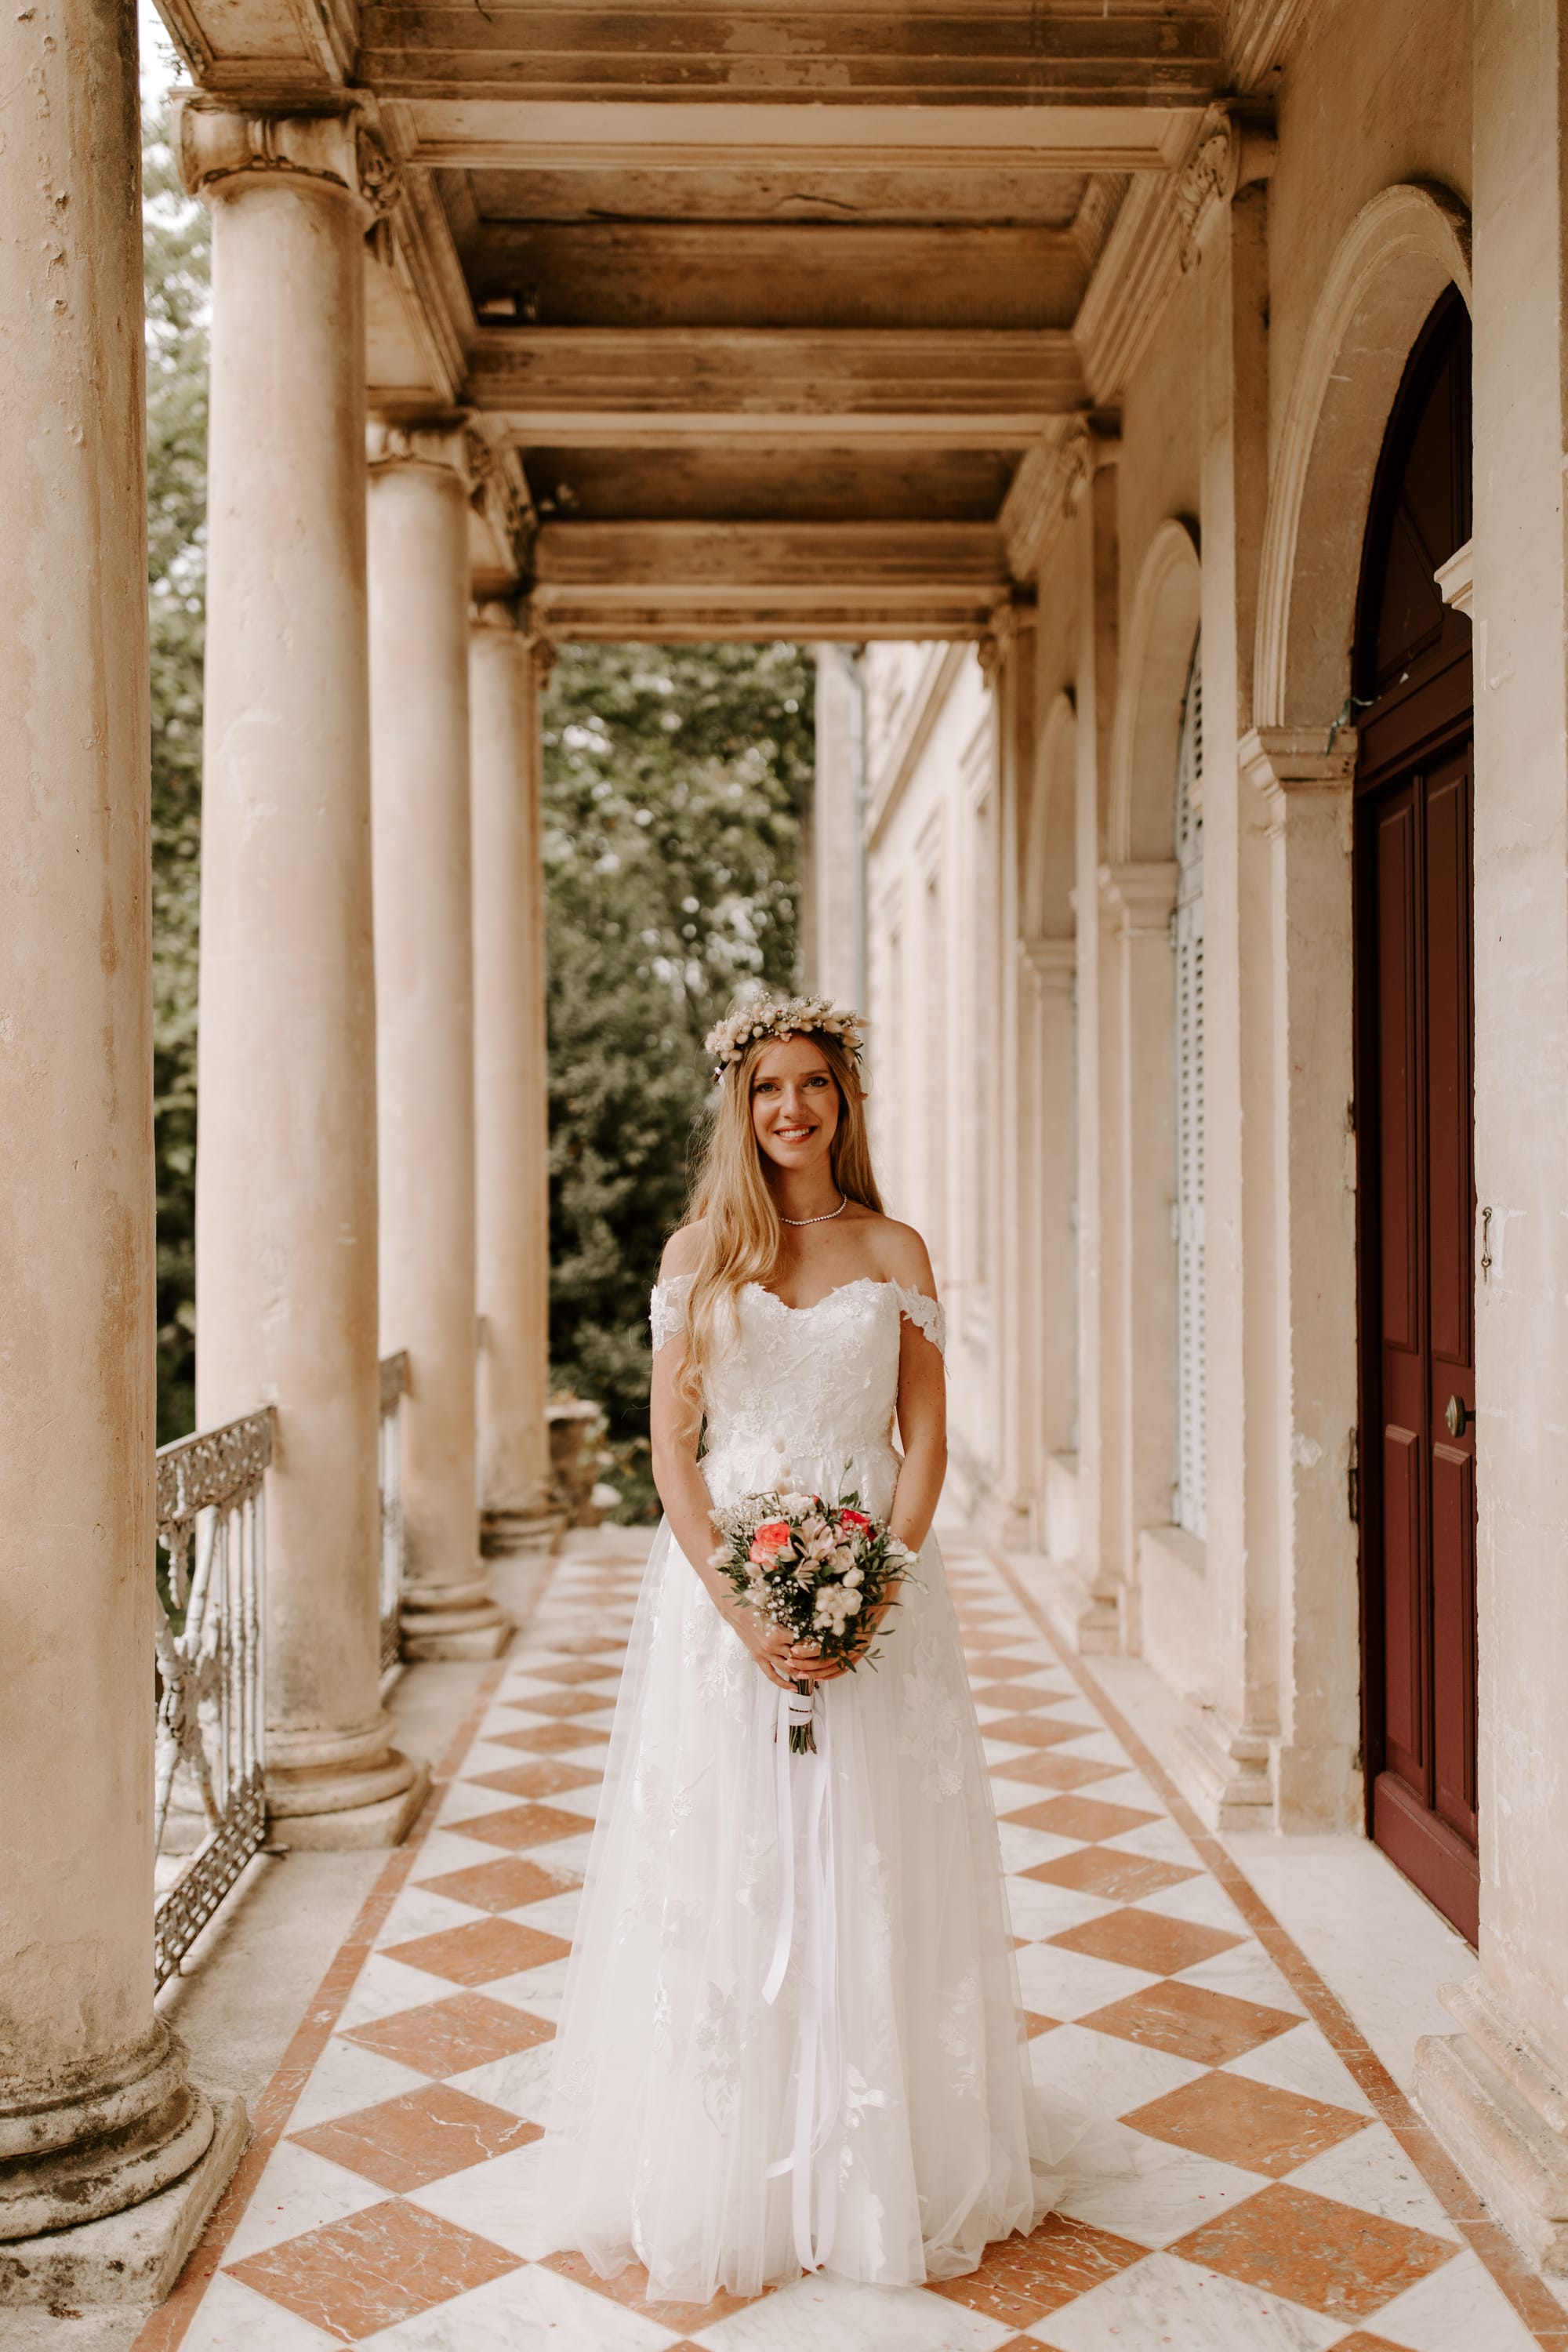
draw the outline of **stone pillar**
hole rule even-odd
[[[134,16],[78,0],[42,0],[0,29],[0,75],[9,94],[0,158],[0,306],[6,352],[0,440],[6,503],[0,549],[0,705],[5,715],[8,816],[2,844],[5,1048],[0,1056],[0,1390],[6,1435],[0,1462],[6,1670],[0,1730],[6,1853],[0,1876],[0,2302],[104,2299],[115,2290],[79,2224],[151,2198],[198,2168],[215,2136],[212,2105],[186,2081],[184,2051],[152,2009],[154,1307],[145,518],[137,79]],[[221,2183],[208,2179],[194,2228]]]
[[[272,1402],[279,1418],[268,1499],[268,1734],[269,1807],[289,1843],[330,1846],[395,1843],[420,1802],[426,1771],[396,1751],[379,1696],[375,1106],[364,553],[363,278],[372,149],[351,116],[257,117],[198,96],[185,100],[178,130],[183,171],[213,214],[213,277],[197,1187],[198,1420],[209,1426]]]
[[[1000,999],[997,1038],[985,1061],[994,1075],[990,1117],[998,1148],[983,1158],[981,1180],[992,1188],[987,1210],[992,1238],[988,1273],[993,1332],[991,1413],[1000,1434],[999,1478],[994,1510],[998,1538],[1005,1548],[1034,1545],[1041,1520],[1041,1468],[1033,1435],[1037,1300],[1026,1266],[1029,1255],[1023,1230],[1035,1172],[1024,1164],[1024,992],[1028,985],[1020,960],[1022,812],[1035,790],[1037,633],[1032,602],[1009,605],[990,670],[996,704],[997,775],[995,903],[974,906],[979,940],[992,939]],[[990,1022],[992,1010],[983,1003],[975,1008],[978,1022]]]
[[[510,1623],[490,1597],[480,1561],[477,1475],[477,1353],[473,970],[469,789],[468,470],[461,429],[442,423],[425,429],[374,425],[370,436],[369,554],[383,1352],[407,1350],[410,1378],[402,1417],[402,1485],[407,1553],[403,1646],[409,1657],[494,1657],[506,1643]]]
[[[1077,1286],[1073,1121],[1075,940],[1069,937],[1029,937],[1019,950],[1019,1236],[1021,1461],[1037,1498],[1037,1536],[1045,1542],[1047,1482],[1051,1457],[1075,1451],[1075,1359]]]
[[[484,1549],[501,1553],[546,1543],[563,1522],[552,1495],[548,1426],[549,1298],[548,1109],[539,700],[549,649],[524,637],[513,604],[485,601],[473,613],[469,635],[478,1304],[479,1312],[479,1437]]]
[[[1115,1090],[1113,1196],[1117,1221],[1101,1245],[1114,1251],[1118,1268],[1115,1417],[1102,1437],[1101,1507],[1117,1529],[1124,1564],[1120,1599],[1121,1647],[1136,1651],[1141,1643],[1131,1553],[1140,1529],[1169,1521],[1174,1444],[1172,1372],[1176,1354],[1174,1263],[1170,1232],[1175,1156],[1170,1070],[1174,1022],[1174,977],[1170,932],[1179,872],[1173,860],[1102,866],[1100,872],[1102,982],[1110,982],[1100,1031],[1104,1082]]]
[[[1563,295],[1568,248],[1563,95],[1568,33],[1561,11],[1476,0],[1474,105],[1474,621],[1476,684],[1475,966],[1479,1725],[1480,1973],[1447,1996],[1461,2032],[1419,2045],[1416,2086],[1422,2105],[1491,2208],[1559,2283],[1568,2274],[1568,1878],[1563,1864],[1568,1674],[1568,1465],[1558,1431],[1568,1384],[1568,1222],[1563,1213],[1563,1170],[1568,1167],[1568,561],[1563,517],[1563,452],[1568,438],[1568,352]]]

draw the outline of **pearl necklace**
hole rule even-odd
[[[794,1227],[803,1227],[825,1222],[829,1222],[840,1215],[847,1206],[847,1195],[842,1197],[838,1205],[834,1211],[816,1217],[794,1219],[780,1215],[780,1223]]]

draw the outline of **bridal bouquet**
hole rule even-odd
[[[858,1493],[826,1504],[821,1497],[797,1493],[766,1493],[714,1511],[713,1518],[724,1540],[709,1563],[726,1576],[742,1602],[784,1630],[794,1642],[815,1642],[822,1657],[858,1664],[877,1654],[865,1645],[859,1620],[888,1600],[899,1580],[911,1580],[916,1555],[888,1529],[861,1510]],[[811,1682],[797,1679],[790,1711],[791,1752],[815,1752]]]

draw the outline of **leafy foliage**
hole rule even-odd
[[[700,1039],[744,982],[795,985],[797,813],[813,765],[813,677],[804,649],[780,644],[669,648],[579,646],[563,650],[545,703],[544,817],[548,911],[552,1203],[552,1354],[555,1379],[605,1407],[626,1517],[645,1515],[653,1500],[647,1475],[647,1297],[667,1234],[682,1220],[690,1145],[710,1084]]]
[[[195,1193],[202,677],[205,614],[209,242],[205,211],[183,194],[161,113],[143,121],[143,234],[146,326],[149,573],[153,742],[152,785],[155,1132],[157,1206],[158,1433],[160,1444],[190,1430],[195,1421]]]

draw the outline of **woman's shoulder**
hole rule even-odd
[[[706,1221],[700,1218],[675,1231],[666,1243],[661,1260],[658,1277],[661,1284],[694,1275],[700,1265],[705,1236]]]
[[[877,1276],[904,1290],[918,1291],[933,1297],[936,1287],[929,1254],[921,1235],[914,1227],[882,1214],[869,1217],[863,1229],[869,1250],[875,1260]]]

